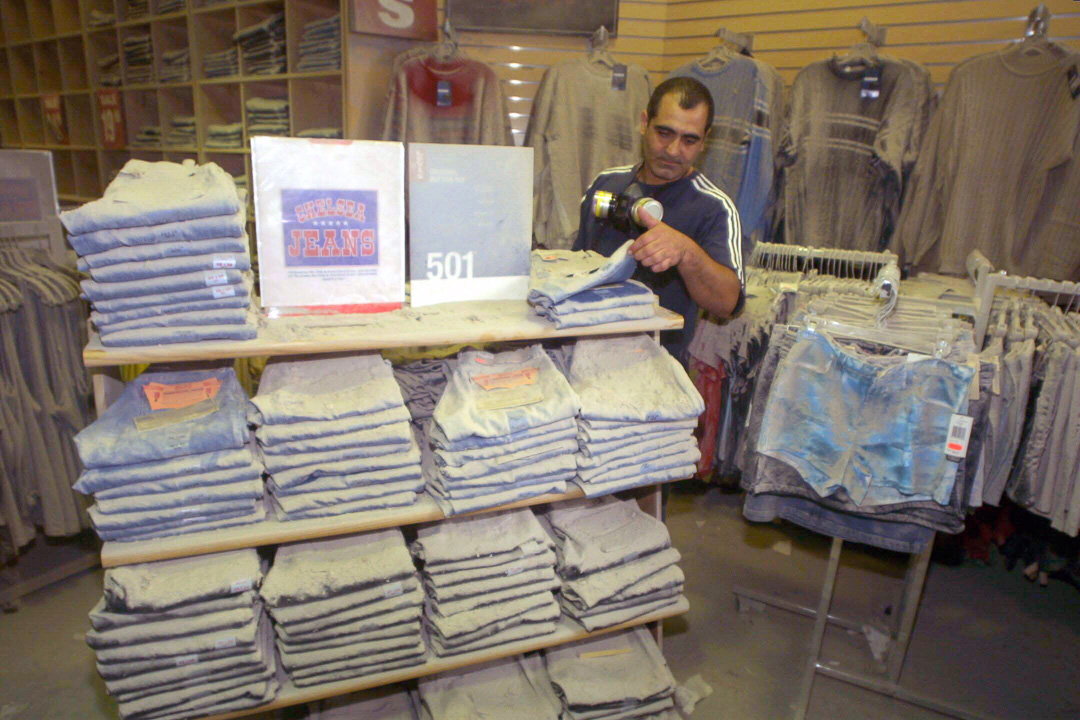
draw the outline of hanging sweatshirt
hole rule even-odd
[[[1061,168],[1076,157],[1077,132],[1080,125],[1080,100],[1071,96],[1068,78],[1069,67],[1076,67],[1076,56],[1046,51],[1027,54],[1028,48],[1014,47],[969,59],[957,67],[952,73],[912,176],[910,193],[900,220],[896,249],[916,269],[963,275],[968,252],[978,248],[997,269],[1017,274],[1061,279],[1070,270],[1076,235],[1065,228],[1076,215],[1076,195],[1063,194],[1058,183],[1067,183],[1069,172]],[[1059,201],[1043,197],[1051,191]]]
[[[867,71],[845,72],[835,59],[813,63],[799,73],[792,87],[788,120],[780,151],[783,166],[785,238],[786,243],[809,246],[878,251],[885,247],[897,212],[904,158],[910,155],[908,145],[912,137],[912,125],[921,118],[920,82],[907,64],[881,59],[876,67],[881,75],[876,83],[864,79]]]
[[[382,140],[464,144],[513,145],[506,100],[498,78],[489,66],[461,55],[442,60],[425,53],[404,59],[393,76]]]
[[[670,77],[690,77],[703,83],[713,97],[715,112],[711,129],[702,152],[695,164],[704,175],[735,201],[742,224],[743,257],[749,258],[752,252],[754,232],[762,231],[767,223],[766,212],[771,199],[775,154],[773,130],[778,129],[782,110],[782,95],[778,92],[777,81],[766,64],[741,55],[733,55],[721,64],[704,64],[701,60],[682,66],[671,73]]]
[[[616,89],[612,68],[581,57],[559,63],[547,70],[537,90],[524,143],[534,149],[534,235],[537,245],[551,249],[569,249],[576,238],[579,221],[579,207],[582,196],[600,171],[617,166],[632,165],[640,159],[639,123],[652,91],[651,82],[645,70],[636,64],[627,65],[625,89]]]

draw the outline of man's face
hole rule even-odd
[[[703,147],[708,110],[708,104],[703,102],[689,110],[680,107],[677,93],[669,93],[661,99],[656,116],[649,122],[646,111],[642,113],[642,128],[644,164],[642,170],[642,180],[649,184],[663,184],[677,180],[688,174]]]

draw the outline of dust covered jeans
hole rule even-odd
[[[943,454],[952,415],[964,409],[974,369],[930,357],[882,358],[844,350],[825,335],[804,329],[778,369],[767,404],[757,451],[795,467],[806,482],[824,498],[843,487],[857,505],[874,498],[872,484],[908,495],[925,494],[942,504],[947,504],[956,470]]]

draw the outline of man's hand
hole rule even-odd
[[[638,216],[647,229],[634,243],[629,251],[636,261],[656,273],[660,273],[677,266],[698,246],[691,238],[649,215],[647,211],[642,209],[638,211]]]

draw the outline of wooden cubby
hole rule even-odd
[[[123,42],[125,38],[136,35],[151,35],[151,24],[147,22],[148,23],[125,26],[119,30],[118,46],[120,49],[120,60],[124,85],[135,85],[139,87],[143,87],[154,84],[154,78],[147,82],[132,82],[130,69],[123,51]],[[151,60],[151,67],[155,66],[153,58]],[[153,46],[153,37],[151,36],[151,46]]]
[[[168,134],[171,128],[171,119],[175,116],[195,116],[193,90],[189,87],[170,87],[159,90],[158,94],[159,114],[164,146],[176,148],[169,145]],[[197,137],[190,145],[183,145],[184,150],[196,150]]]
[[[186,18],[181,17],[168,20],[157,20],[153,22],[151,35],[154,55],[155,76],[160,84],[162,81],[163,55],[167,52],[179,50],[189,47],[187,23]]]
[[[124,90],[123,95],[123,108],[128,147],[135,151],[135,138],[141,129],[148,126],[160,126],[156,90]],[[140,150],[153,146],[138,146]]]
[[[72,35],[81,33],[82,21],[79,0],[51,0],[55,32],[59,35]]]
[[[59,92],[62,88],[61,71],[58,44],[54,41],[34,43],[34,52],[37,80],[37,90],[41,93],[52,93]]]
[[[279,81],[269,80],[267,81],[250,81],[242,83],[242,99],[245,131],[244,142],[245,147],[250,147],[250,138],[249,129],[252,122],[248,117],[246,101],[254,98],[289,99],[289,89],[287,81]],[[290,107],[290,134],[293,134],[291,111]]]
[[[72,152],[74,174],[77,196],[84,198],[97,198],[102,194],[101,177],[96,151],[85,151],[81,150]]]
[[[341,11],[340,3],[335,0],[293,0],[288,7],[286,21],[289,30],[287,34],[288,66],[291,72],[299,72],[299,47],[305,24],[317,20],[328,18]]]
[[[236,9],[223,8],[212,12],[197,13],[191,18],[194,25],[192,49],[193,76],[214,82],[223,80],[223,78],[206,78],[203,68],[203,58],[207,55],[225,50],[234,46],[233,35],[236,30]]]
[[[44,124],[40,100],[35,98],[16,98],[16,106],[21,139],[24,145],[42,146],[46,144]]]
[[[304,130],[327,127],[344,128],[343,104],[341,94],[335,91],[337,84],[335,77],[309,77],[290,80],[291,112],[292,133],[295,135]]]
[[[211,147],[207,146],[208,134],[208,129],[210,125],[237,123],[243,120],[241,100],[238,83],[204,85],[199,88],[199,111],[197,115],[198,135],[200,146],[204,147],[208,153],[221,153],[225,151],[243,152],[243,148],[237,149]]]
[[[63,97],[63,103],[66,113],[66,119],[70,145],[82,147],[91,147],[95,145],[95,138],[94,119],[96,111],[90,94],[69,94]]]
[[[85,44],[90,83],[94,87],[103,87],[101,79],[103,71],[98,62],[117,53],[119,48],[115,30],[110,32],[98,32],[89,34]],[[117,69],[113,69],[108,72],[119,72],[118,65]]]
[[[12,79],[7,54],[6,52],[0,52],[0,96],[8,96],[14,94],[12,83]]]
[[[61,77],[63,89],[67,91],[88,89],[89,85],[86,62],[86,53],[84,44],[81,38],[73,37],[60,40],[58,44]]]
[[[128,0],[116,0],[115,4],[118,24],[132,22],[143,22],[149,20],[151,13],[129,15]]]
[[[59,151],[55,150],[53,152],[55,174],[58,194],[70,196],[78,196],[72,155],[71,151],[63,150]]]
[[[27,13],[32,36],[35,40],[48,38],[56,35],[56,28],[52,11],[51,0],[33,0],[27,7]]]
[[[260,22],[277,13],[285,14],[285,5],[280,0],[250,5],[241,5],[237,10],[237,18],[236,31],[245,28]],[[241,52],[240,62],[242,75],[247,76],[251,74]],[[293,66],[286,61],[286,72],[290,71]],[[259,75],[255,77],[272,77],[272,75]]]
[[[3,26],[4,42],[8,45],[25,42],[31,39],[31,29],[26,5],[24,0],[0,0],[0,22]]]
[[[16,110],[16,101],[12,99],[0,99],[0,143],[5,147],[17,147],[22,144],[17,115]]]
[[[38,92],[33,46],[29,44],[23,44],[9,48],[9,56],[10,68],[15,94],[21,95],[34,94]]]
[[[104,185],[107,186],[131,157],[131,153],[125,151],[107,150],[102,153],[103,162],[102,169],[104,180]]]

